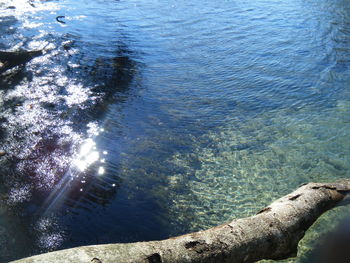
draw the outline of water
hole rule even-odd
[[[265,205],[308,181],[330,181],[348,177],[350,166],[350,102],[349,98],[350,68],[350,2],[343,0],[274,1],[270,0],[246,1],[144,1],[84,0],[46,1],[4,1],[0,2],[0,50],[7,51],[44,49],[44,54],[32,59],[24,66],[7,71],[0,78],[1,148],[6,154],[0,157],[0,261],[4,262],[39,253],[81,245],[161,239],[221,224],[231,219],[254,214]],[[321,235],[334,227],[336,221],[349,212],[347,208],[337,208],[320,219],[301,243],[298,257],[285,262],[308,262],[310,251]],[[56,16],[65,16],[62,23],[56,22]]]

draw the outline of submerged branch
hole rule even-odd
[[[295,191],[279,199],[260,211],[257,215],[233,221],[229,223],[206,230],[160,241],[140,242],[136,243],[97,245],[80,247],[48,253],[15,261],[16,263],[63,262],[85,263],[89,262],[116,263],[161,263],[172,262],[176,263],[195,262],[227,263],[254,262],[263,259],[283,259],[296,255],[298,243],[304,235],[306,230],[312,225],[321,214],[339,204],[346,196],[350,190],[350,179],[334,183],[310,183],[302,186]]]
[[[43,50],[37,50],[35,51],[18,51],[12,52],[0,51],[0,75],[4,72],[17,66],[20,66],[25,64],[34,58],[39,56],[43,54]]]

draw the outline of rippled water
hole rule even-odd
[[[273,200],[289,192],[302,183],[312,181],[329,181],[348,177],[350,150],[350,2],[345,0],[243,1],[205,1],[77,0],[52,1],[0,0],[0,51],[21,51],[43,50],[43,54],[34,58],[24,65],[5,71],[0,75],[1,141],[0,150],[0,261],[4,262],[39,253],[81,245],[160,239],[213,226],[234,218],[251,215]],[[299,256],[287,262],[308,262],[309,252],[321,234],[331,230],[338,219],[349,212],[347,208],[337,208],[320,219],[301,243]]]

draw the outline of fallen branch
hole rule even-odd
[[[350,179],[334,183],[310,183],[302,186],[295,191],[281,198],[251,217],[235,220],[229,223],[206,230],[160,241],[140,242],[136,243],[97,245],[80,247],[48,253],[15,261],[17,263],[43,263],[53,262],[58,263],[63,262],[86,263],[90,262],[97,263],[163,263],[172,262],[176,263],[195,262],[227,263],[254,262],[263,259],[284,259],[296,255],[298,243],[308,229],[322,213],[340,204],[350,190]]]

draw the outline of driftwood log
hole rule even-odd
[[[15,261],[17,263],[46,263],[50,262],[61,263],[86,263],[90,262],[97,263],[160,263],[172,262],[176,263],[195,262],[229,263],[248,262],[253,262],[263,259],[284,259],[296,255],[298,243],[308,229],[322,213],[338,205],[346,203],[348,193],[350,189],[350,180],[345,180],[333,183],[310,183],[302,186],[295,191],[281,198],[251,217],[236,220],[210,229],[160,241],[156,241],[121,244],[96,245],[79,247],[43,254]]]

